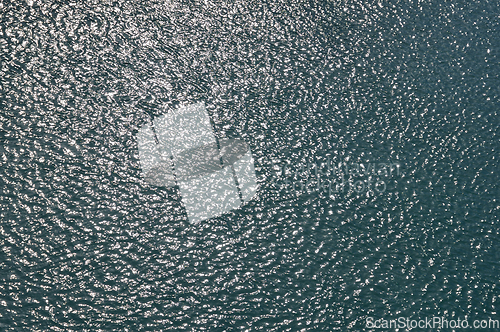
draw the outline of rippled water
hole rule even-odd
[[[334,1],[72,1],[68,1],[0,2],[0,326],[2,331],[301,331],[364,330],[367,317],[383,318],[440,316],[500,319],[499,190],[499,42],[500,4],[496,1],[363,2],[356,0]],[[251,146],[259,182],[259,194],[245,207],[196,225],[189,224],[177,188],[159,188],[148,185],[141,176],[135,135],[140,127],[154,117],[198,100],[205,102],[218,137],[241,138]],[[401,172],[383,177],[386,189],[380,193],[307,191],[282,186],[311,178],[300,169],[327,161],[343,165],[388,163],[401,165]]]

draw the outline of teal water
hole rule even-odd
[[[3,1],[0,8],[0,331],[327,331],[366,330],[366,319],[425,318],[440,316],[450,319],[500,319],[500,243],[499,100],[500,4],[496,1],[292,1],[72,1],[32,1],[24,2]],[[150,187],[141,176],[135,134],[150,119],[182,105],[204,101],[219,137],[243,138],[252,148],[259,182],[259,194],[245,207],[197,225],[189,225],[178,189]],[[351,176],[355,180],[383,181],[386,187],[379,192],[301,190],[300,184],[318,180],[311,167],[329,162],[346,166],[391,164],[400,166],[398,173]],[[323,185],[335,177],[323,169],[319,176]]]

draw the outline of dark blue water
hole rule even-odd
[[[1,1],[0,11],[0,331],[326,331],[365,330],[367,319],[446,317],[450,319],[500,319],[500,189],[500,117],[500,4],[496,1],[268,1],[69,1]],[[190,225],[177,188],[153,188],[142,179],[135,134],[148,120],[185,104],[204,101],[219,137],[242,138],[252,147],[259,184],[259,194],[245,207],[197,225]],[[338,180],[382,181],[376,190],[325,190],[333,177],[323,165],[343,165]],[[355,174],[344,170],[359,166],[398,165],[397,171]],[[314,191],[314,180],[324,185]]]

